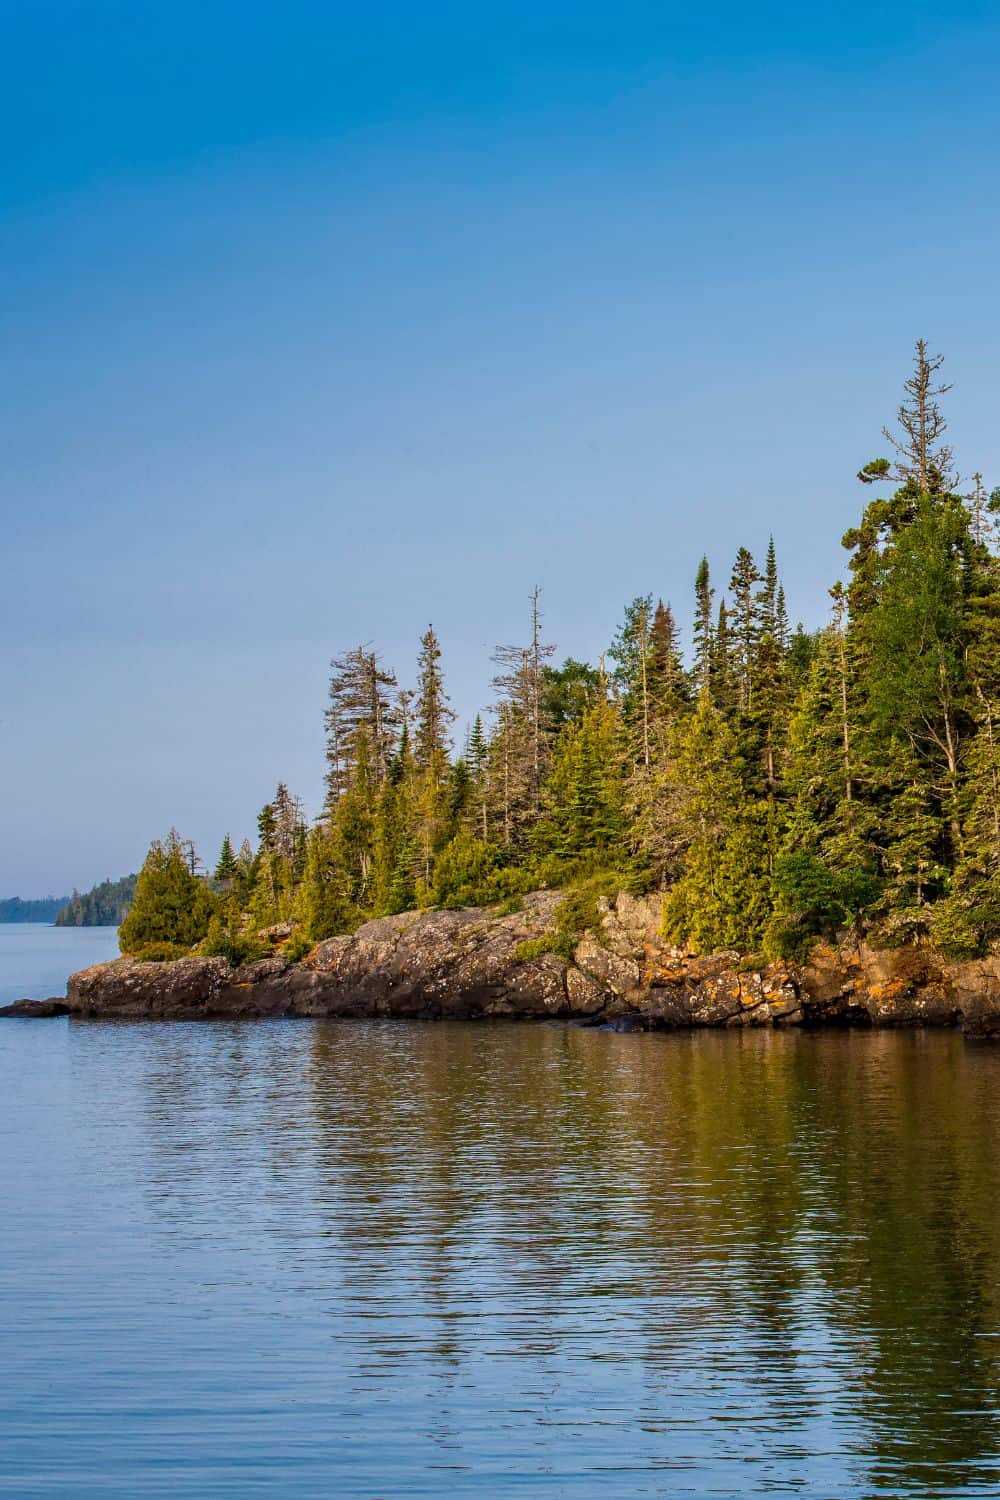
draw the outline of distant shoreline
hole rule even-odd
[[[0,901],[0,924],[28,923],[42,925],[54,925],[58,915],[70,902],[70,896],[59,897],[50,897],[26,900],[19,897],[8,898]]]

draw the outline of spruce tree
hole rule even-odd
[[[695,606],[694,629],[695,657],[694,679],[699,692],[705,692],[710,687],[713,641],[713,628],[712,615],[714,591],[710,584],[710,573],[707,557],[703,556],[698,568],[695,581]]]
[[[626,843],[625,774],[627,736],[618,706],[604,698],[587,710],[580,723],[565,727],[554,750],[551,774],[545,788],[546,809],[531,838],[537,852],[557,856],[569,868],[581,863],[602,867],[621,863]]]
[[[650,639],[650,676],[654,723],[660,730],[686,708],[689,701],[689,690],[680,646],[679,633],[670,607],[660,599],[654,613]]]
[[[419,684],[416,713],[415,761],[420,769],[439,771],[446,761],[450,745],[448,730],[456,715],[448,703],[440,665],[441,651],[433,626],[429,626],[421,640],[418,661]]]
[[[664,822],[673,834],[675,853],[679,856],[680,876],[669,888],[664,907],[665,935],[700,952],[733,948],[747,953],[759,947],[771,906],[767,859],[767,826],[762,810],[746,798],[740,775],[736,735],[706,693],[701,693],[693,714],[677,731],[675,750],[664,780],[662,801]]]
[[[744,714],[752,710],[755,659],[759,634],[759,613],[755,587],[763,578],[749,550],[741,546],[734,562],[730,583],[733,619],[732,629],[734,645],[733,657],[737,681],[739,711]],[[773,541],[769,561],[773,560]]]
[[[193,874],[185,845],[174,829],[165,840],[153,842],[138,876],[134,901],[119,930],[119,945],[124,954],[136,954],[154,946],[188,949],[205,937],[216,903],[206,881]]]
[[[221,883],[231,882],[236,874],[237,870],[237,862],[228,831],[224,837],[214,874],[217,881]]]
[[[612,679],[620,694],[624,721],[634,742],[633,757],[648,767],[651,758],[653,647],[652,630],[653,622],[652,595],[635,597],[626,608],[624,620],[617,632],[608,654],[616,664]]]

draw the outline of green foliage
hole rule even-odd
[[[134,897],[138,877],[133,873],[116,881],[103,881],[83,894],[75,892],[68,903],[61,909],[55,919],[55,925],[60,927],[109,925],[119,926],[127,913]]]
[[[601,922],[600,902],[602,898],[612,900],[623,887],[623,874],[615,870],[601,870],[575,880],[566,890],[556,910],[552,931],[536,938],[523,941],[515,950],[515,956],[520,963],[536,959],[546,953],[552,953],[569,962],[585,931],[599,929]]]
[[[237,859],[228,833],[226,832],[215,869],[214,874],[216,881],[222,883],[231,881],[237,872]]]
[[[282,948],[282,955],[291,963],[298,962],[309,954],[315,945],[301,930],[297,930]]]
[[[342,845],[336,831],[320,825],[313,829],[309,839],[305,878],[298,894],[298,910],[305,934],[313,943],[334,935],[351,931],[358,924],[359,912],[352,898],[350,877],[345,867]]]
[[[224,839],[211,886],[176,836],[152,849],[123,929],[123,945],[192,944],[242,960],[254,947],[246,934],[281,921],[297,924],[288,954],[371,918],[427,906],[516,908],[524,893],[537,886],[564,891],[552,932],[523,945],[522,955],[571,952],[582,930],[598,921],[597,900],[619,889],[663,891],[665,934],[700,951],[724,948],[794,958],[850,927],[883,944],[930,938],[949,954],[1000,951],[1000,496],[976,476],[970,496],[952,494],[954,467],[938,402],[940,360],[920,342],[890,440],[893,456],[864,465],[869,502],[843,541],[850,554],[850,583],[831,588],[832,620],[821,630],[791,629],[773,538],[760,564],[744,545],[734,549],[725,597],[718,596],[706,556],[695,573],[693,652],[685,664],[671,607],[645,591],[626,604],[606,659],[550,665],[536,589],[522,642],[495,648],[494,709],[476,715],[455,760],[440,644],[430,626],[421,639],[410,693],[366,645],[333,660],[327,711],[326,800],[312,829],[283,783],[259,813],[256,847]]]
[[[199,949],[204,956],[223,956],[235,968],[269,956],[271,949],[251,932],[241,933],[223,925],[221,918],[216,914],[209,925],[208,932]]]
[[[548,724],[557,730],[570,723],[578,722],[586,710],[597,700],[601,693],[599,672],[588,664],[568,657],[558,669],[547,665],[543,669],[542,711]]]
[[[205,881],[192,872],[193,858],[173,830],[166,840],[153,842],[137,880],[134,902],[119,931],[119,942],[122,953],[137,953],[153,944],[171,944],[186,950],[204,938],[216,906],[216,899]]]
[[[683,847],[682,873],[668,892],[664,908],[664,934],[673,941],[688,943],[698,952],[735,948],[744,951],[759,947],[770,910],[769,860],[772,837],[766,806],[748,799],[743,788],[737,738],[732,728],[703,691],[691,718],[677,730],[663,786],[663,817],[673,827],[678,845]]]
[[[150,942],[139,947],[132,953],[128,955],[142,962],[172,962],[190,955],[190,948],[178,943],[162,942]]]
[[[461,829],[439,852],[434,865],[433,901],[435,905],[448,909],[458,909],[482,904],[487,901],[493,888],[492,879],[498,868],[498,850],[483,842],[467,829]]]
[[[515,894],[505,898],[496,905],[496,914],[501,917],[514,914],[524,909],[523,896],[520,894]]]
[[[615,705],[603,699],[585,711],[579,722],[565,726],[556,745],[546,791],[544,812],[532,835],[532,846],[538,855],[555,855],[564,861],[603,860],[624,843],[626,828],[624,759],[625,748],[620,717]]]
[[[56,898],[52,897],[30,900],[14,897],[0,901],[0,924],[17,923],[31,923],[63,925],[79,925],[75,923],[65,923],[60,920],[61,915],[71,902],[78,899],[75,892],[73,898]]]
[[[855,921],[867,905],[877,897],[879,886],[874,870],[861,864],[833,869],[817,852],[801,849],[787,849],[776,858],[773,876],[774,909],[764,931],[764,945],[767,956],[798,960],[803,958],[812,942],[819,936],[834,937],[839,929]]]

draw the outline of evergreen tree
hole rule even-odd
[[[569,657],[557,668],[546,665],[543,669],[543,684],[541,709],[542,721],[553,736],[567,723],[579,721],[585,711],[602,693],[599,671],[590,665]]]
[[[951,954],[1000,951],[1000,566],[996,553],[1000,495],[976,475],[968,495],[959,496],[941,405],[940,359],[919,342],[891,441],[895,457],[875,459],[860,472],[867,485],[889,480],[895,491],[875,494],[843,541],[850,554],[850,584],[833,587],[833,622],[818,633],[790,625],[772,537],[761,569],[747,548],[737,551],[726,597],[717,602],[704,556],[696,576],[693,658],[686,669],[670,607],[644,593],[631,600],[610,650],[613,675],[571,657],[555,668],[542,635],[539,590],[532,591],[528,644],[496,648],[496,713],[489,734],[477,714],[461,757],[453,760],[439,643],[431,626],[421,639],[417,693],[403,692],[371,647],[359,646],[333,660],[326,716],[327,769],[324,813],[310,833],[301,803],[282,782],[258,817],[258,849],[224,840],[211,888],[192,845],[174,835],[151,849],[124,932],[131,945],[184,952],[212,926],[202,950],[247,957],[257,929],[293,919],[309,941],[348,930],[367,917],[433,903],[454,906],[503,899],[540,883],[583,879],[663,889],[668,933],[700,949],[726,946],[800,957],[817,936],[870,932],[873,941],[906,941],[927,935]]]
[[[624,621],[618,630],[608,653],[616,665],[612,680],[620,695],[624,721],[634,741],[634,757],[648,767],[651,759],[653,647],[652,630],[653,620],[652,595],[637,596],[626,608]]]
[[[364,734],[368,773],[379,786],[385,780],[401,716],[396,676],[381,663],[376,652],[360,645],[331,662],[328,705],[325,715],[327,742],[327,811],[331,813],[338,799],[352,784],[357,772],[360,736]]]
[[[626,735],[618,707],[603,698],[586,711],[579,723],[565,727],[555,749],[551,773],[546,786],[546,809],[533,834],[533,844],[539,853],[556,855],[569,866],[581,862],[595,864],[620,862],[626,841],[625,782]]]
[[[221,883],[231,883],[237,871],[237,862],[229,834],[225,833],[219,856],[215,869],[215,879]]]
[[[489,839],[489,747],[482,723],[481,715],[477,713],[469,736],[466,753],[472,784],[472,798],[475,808],[476,829],[484,842]]]
[[[747,714],[753,708],[753,688],[759,632],[759,612],[755,586],[764,580],[749,550],[742,546],[738,551],[731,575],[730,587],[733,604],[733,657],[738,689],[738,705],[740,713]],[[773,538],[768,562],[773,565]],[[769,628],[765,618],[764,629]]]
[[[670,607],[660,599],[654,612],[650,643],[650,689],[653,706],[653,717],[657,737],[661,736],[666,727],[687,707],[689,700],[688,682],[683,663],[678,630]]]
[[[324,824],[319,824],[309,833],[305,876],[298,898],[298,913],[307,938],[314,942],[352,930],[360,914],[352,899],[349,876],[344,863],[344,852],[336,833]]]
[[[864,483],[878,482],[891,476],[904,485],[912,484],[918,492],[926,494],[944,493],[955,487],[952,448],[941,440],[948,426],[936,399],[950,389],[950,385],[937,381],[937,375],[943,363],[943,355],[928,355],[926,341],[918,338],[915,347],[913,371],[904,384],[904,398],[897,411],[897,418],[901,431],[897,436],[886,426],[882,431],[897,455],[895,463],[883,459],[873,461],[858,473]]]
[[[446,761],[450,745],[448,729],[456,716],[447,701],[440,664],[441,652],[433,626],[429,626],[422,639],[418,661],[419,685],[416,714],[417,723],[415,749],[416,764],[423,770],[433,769],[438,774]]]
[[[393,914],[413,907],[416,903],[415,872],[418,866],[419,854],[413,829],[415,819],[413,805],[416,773],[409,747],[409,731],[404,727],[399,748],[391,763],[388,778],[377,799],[374,824],[373,889],[373,909],[380,914]]]
[[[691,717],[678,730],[675,751],[663,782],[663,822],[672,831],[675,853],[683,853],[680,876],[669,889],[664,906],[665,935],[700,952],[734,948],[747,953],[759,947],[770,910],[766,818],[759,807],[747,801],[741,781],[735,733],[703,692]]]
[[[731,715],[737,711],[737,689],[733,647],[729,627],[729,614],[725,599],[721,599],[720,603],[710,656],[710,695],[713,702],[722,712]]]
[[[119,930],[119,943],[122,953],[135,954],[153,946],[165,945],[169,948],[188,949],[204,937],[215,908],[214,898],[205,881],[192,873],[186,847],[175,830],[171,830],[166,840],[153,842],[138,877],[133,903]]]
[[[710,573],[707,557],[703,556],[699,565],[695,581],[695,610],[694,627],[695,661],[694,677],[699,693],[708,690],[710,686],[713,645],[712,615],[714,591],[710,585]]]

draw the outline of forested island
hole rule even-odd
[[[105,880],[83,893],[74,890],[72,897],[54,897],[26,900],[17,897],[0,900],[0,923],[27,923],[50,924],[59,927],[90,926],[119,926],[134,899],[137,875],[131,874],[116,881]]]
[[[50,897],[26,900],[19,897],[14,897],[0,900],[0,924],[27,923],[52,924],[68,901],[66,897]]]
[[[758,560],[742,545],[721,579],[703,557],[694,573],[694,649],[685,657],[671,606],[651,592],[629,601],[605,656],[594,664],[569,657],[556,666],[535,590],[522,644],[498,646],[493,656],[492,706],[477,716],[456,755],[440,648],[432,626],[421,637],[412,691],[370,645],[358,645],[333,659],[326,713],[326,799],[313,822],[284,784],[258,815],[256,844],[225,841],[211,870],[176,832],[152,844],[121,932],[122,952],[151,960],[215,954],[239,965],[271,953],[277,936],[290,960],[370,919],[419,909],[488,906],[512,912],[532,890],[561,891],[544,931],[522,945],[525,962],[547,952],[569,956],[604,896],[659,894],[663,938],[696,955],[731,950],[769,960],[802,961],[816,942],[852,934],[878,948],[926,944],[957,960],[991,954],[1000,942],[1000,566],[996,547],[1000,489],[989,490],[978,473],[962,482],[946,437],[940,360],[919,340],[895,423],[884,430],[888,454],[865,464],[857,477],[872,496],[845,537],[847,578],[831,586],[829,620],[818,628],[790,627],[775,544]]]
[[[85,893],[75,892],[62,906],[55,918],[55,925],[60,927],[99,926],[120,926],[134,898],[137,879],[137,874],[130,874],[116,881],[108,880],[99,883]]]

